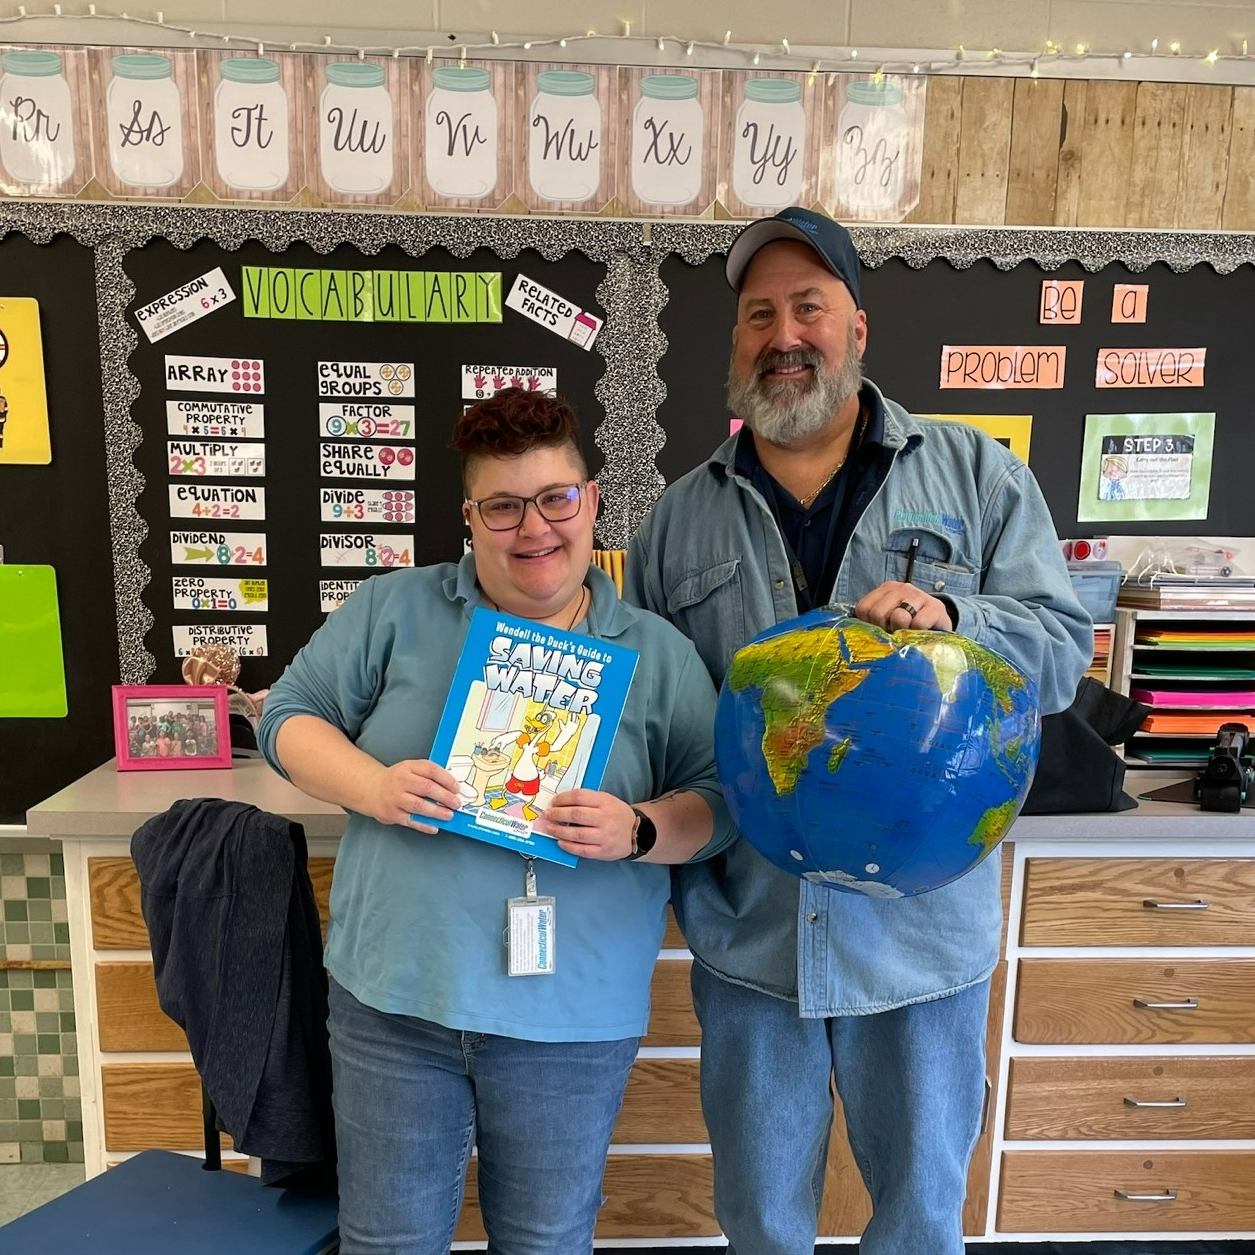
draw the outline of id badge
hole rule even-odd
[[[552,974],[555,970],[556,953],[555,942],[556,905],[553,896],[532,896],[507,899],[507,917],[508,975],[513,976]]]

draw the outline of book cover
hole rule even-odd
[[[550,836],[533,832],[532,824],[555,794],[577,787],[599,788],[638,659],[637,650],[480,607],[474,612],[432,747],[431,758],[457,776],[464,805],[446,822],[417,817],[447,830],[567,866],[579,863]]]

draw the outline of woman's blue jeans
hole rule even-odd
[[[383,1013],[364,1005],[332,980],[330,992],[330,1026],[339,1166],[341,1255],[448,1255],[461,1203],[471,1146],[478,1150],[478,1197],[492,1255],[578,1255],[591,1251],[594,1225],[601,1202],[604,1159],[640,1039],[597,1042],[547,1043],[453,1030],[420,1019]]]
[[[988,980],[953,995],[870,1015],[800,1019],[797,1004],[723,981],[695,962],[692,969],[693,1002],[702,1026],[701,1101],[714,1152],[715,1212],[729,1243],[727,1255],[813,1255],[836,1087],[843,1104],[851,1149],[873,1203],[873,1215],[857,1249],[864,1255],[963,1255],[962,1216],[968,1166],[978,1133],[984,1097],[984,1049],[989,992]]]

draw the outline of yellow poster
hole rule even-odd
[[[48,464],[51,460],[50,436],[38,302],[34,298],[0,296],[0,464]]]
[[[1027,464],[1029,457],[1032,421],[1032,415],[923,414],[918,417],[964,422],[980,429],[1007,447]]]

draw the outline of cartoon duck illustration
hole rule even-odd
[[[532,805],[540,790],[541,776],[553,755],[558,754],[578,729],[579,719],[565,720],[556,712],[543,707],[524,718],[522,729],[516,733],[512,731],[494,739],[493,745],[504,751],[506,742],[513,736],[517,756],[504,784],[485,791],[485,798],[492,809],[502,809],[517,798],[523,800],[523,815],[530,821],[538,817],[539,811]]]

